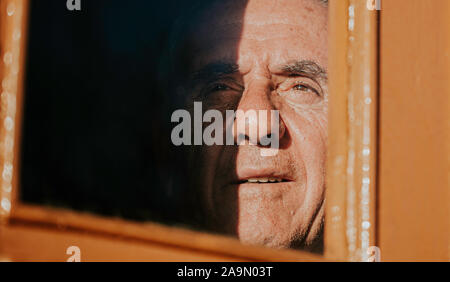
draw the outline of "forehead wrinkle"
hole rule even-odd
[[[242,28],[241,34],[241,38],[259,40],[274,39],[286,37],[290,36],[301,39],[306,40],[315,40],[324,36],[327,33],[320,33],[321,30],[326,31],[328,29],[326,21],[319,25],[320,21],[313,21],[307,20],[298,24],[290,23],[282,23],[270,24],[270,23],[258,25],[246,22]],[[317,23],[313,26],[310,26],[309,23]],[[280,37],[280,30],[284,31]]]
[[[278,60],[282,57],[281,62],[288,62],[289,59],[314,58],[316,54],[314,50],[307,50],[312,46],[310,42],[325,41],[322,34],[317,34],[317,29],[322,29],[318,26],[311,28],[304,28],[305,23],[305,19],[316,21],[314,15],[310,14],[304,16],[302,21],[294,24],[285,20],[287,19],[268,13],[265,21],[255,21],[251,23],[251,17],[237,18],[236,16],[226,17],[222,14],[215,18],[211,24],[200,25],[204,28],[199,32],[191,33],[191,41],[194,53],[202,54],[201,59],[196,56],[192,59],[197,62],[193,64],[194,68],[203,66],[218,59],[230,59],[239,64],[241,74],[248,73],[257,66],[255,64],[260,63],[264,54],[271,61]],[[296,41],[290,40],[289,45],[282,44],[283,39],[290,38],[292,39],[295,35]],[[275,53],[267,54],[265,51],[270,45]],[[266,71],[269,65],[273,65],[269,61],[263,60],[267,63],[265,67]],[[224,45],[230,46],[230,42],[234,42],[233,48],[225,47]],[[286,12],[285,7],[282,10],[278,9],[277,13]],[[256,11],[246,11],[245,15],[254,13]],[[282,35],[277,31],[281,29],[285,30]],[[254,56],[256,58],[250,58],[247,54]],[[225,22],[218,20],[223,18]],[[268,40],[269,46],[265,46]],[[301,11],[298,18],[301,18]],[[324,25],[326,31],[326,22]],[[235,29],[233,32],[229,29]]]
[[[203,67],[199,70],[193,73],[193,80],[196,81],[203,80],[207,80],[233,74],[239,72],[239,67],[236,63],[223,61],[217,61],[209,64]]]
[[[322,15],[327,16],[321,12],[322,5],[318,4],[319,0],[315,3],[316,0],[299,0],[287,1],[287,4],[282,4],[285,0],[282,1],[272,0],[268,2],[273,5],[263,5],[263,8],[254,5],[262,0],[249,0],[247,6],[244,10],[236,9],[230,9],[233,5],[227,8],[224,12],[221,10],[224,6],[220,4],[213,7],[209,11],[209,13],[204,13],[200,21],[196,26],[197,31],[194,32],[198,34],[198,30],[207,34],[214,33],[219,33],[226,32],[235,27],[245,30],[247,26],[251,25],[262,28],[273,25],[289,25],[302,26],[316,17]],[[211,22],[211,11],[218,12]],[[298,7],[298,16],[291,17]],[[262,13],[266,16],[261,17]]]
[[[269,13],[264,19],[257,19],[256,16],[254,18],[250,17],[246,17],[242,20],[240,22],[244,27],[248,25],[249,26],[264,28],[268,26],[279,25],[297,26],[298,27],[303,26],[305,23],[313,21],[315,18],[323,16],[326,17],[326,15],[318,14],[300,14],[292,20],[292,19],[287,12],[281,15],[274,15]]]
[[[327,6],[320,3],[323,0],[249,0],[247,6],[244,16],[245,21],[253,23],[257,25],[274,24],[283,23],[287,24],[291,23],[300,24],[309,18],[314,17],[327,11]],[[263,14],[268,16],[263,17],[259,16]],[[264,6],[260,4],[264,2]],[[293,17],[292,15],[297,15]]]

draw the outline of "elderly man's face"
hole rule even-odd
[[[203,101],[203,110],[216,109],[224,112],[228,110],[278,110],[280,115],[278,136],[280,144],[279,152],[276,156],[263,157],[261,151],[262,147],[253,145],[231,146],[203,146],[194,148],[190,157],[192,172],[197,179],[192,184],[200,192],[198,200],[204,211],[203,215],[213,230],[236,235],[245,243],[265,245],[275,247],[289,247],[295,244],[310,244],[321,232],[324,204],[326,144],[327,140],[327,89],[326,80],[327,58],[327,7],[318,0],[260,0],[238,1],[221,1],[203,14],[201,24],[196,27],[189,37],[191,63],[189,67],[189,102]],[[274,120],[268,119],[268,129]]]

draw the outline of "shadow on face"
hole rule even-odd
[[[235,144],[231,146],[217,144],[210,146],[202,145],[182,147],[184,159],[179,161],[189,173],[184,178],[189,183],[186,195],[187,216],[199,226],[208,230],[236,236],[244,243],[262,245],[279,248],[295,247],[320,250],[324,216],[325,164],[327,133],[327,7],[319,0],[251,0],[215,2],[201,10],[193,24],[185,30],[185,39],[177,59],[177,91],[178,103],[188,110],[193,118],[192,132],[196,131],[194,102],[201,102],[200,128],[204,130],[213,122],[202,123],[204,113],[210,110],[218,110],[222,115],[223,129],[213,133],[222,135],[224,144],[229,128]],[[259,114],[255,119],[246,119],[244,125],[239,127],[235,118],[228,125],[226,115],[229,110],[234,111],[265,113],[278,112],[279,120]],[[266,147],[261,142],[266,136],[276,137],[279,144],[277,154],[270,156],[261,153]],[[248,142],[237,146],[240,137]],[[269,131],[251,130],[252,126],[259,129],[265,128]]]

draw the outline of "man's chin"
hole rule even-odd
[[[240,241],[244,244],[249,245],[256,245],[282,249],[290,247],[294,236],[289,236],[290,232],[283,230],[281,230],[279,226],[264,226],[264,224],[259,224],[255,220],[255,222],[245,224],[245,223],[238,225],[238,237]]]
[[[291,246],[290,245],[285,243],[286,242],[281,242],[273,241],[269,238],[268,238],[265,240],[259,241],[255,240],[252,238],[246,238],[248,239],[243,238],[239,238],[240,242],[245,245],[255,246],[259,246],[277,249],[287,249]]]
[[[317,253],[321,253],[323,250],[323,229],[317,233],[307,236],[300,233],[292,234],[292,236],[280,237],[279,233],[275,234],[271,232],[267,232],[257,231],[251,232],[247,226],[244,231],[239,231],[238,237],[241,242],[246,245],[251,245],[262,246],[279,249],[287,249],[289,248],[309,251]]]

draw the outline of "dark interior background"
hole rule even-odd
[[[169,0],[159,1],[129,0],[82,0],[82,11],[67,11],[66,0],[32,0],[29,29],[26,82],[20,180],[21,200],[28,203],[67,208],[139,220],[156,220],[171,224],[176,217],[179,193],[168,184],[167,176],[170,172],[171,165],[166,156],[170,141],[165,134],[172,128],[167,116],[165,93],[160,87],[158,73],[172,22],[194,1]]]

